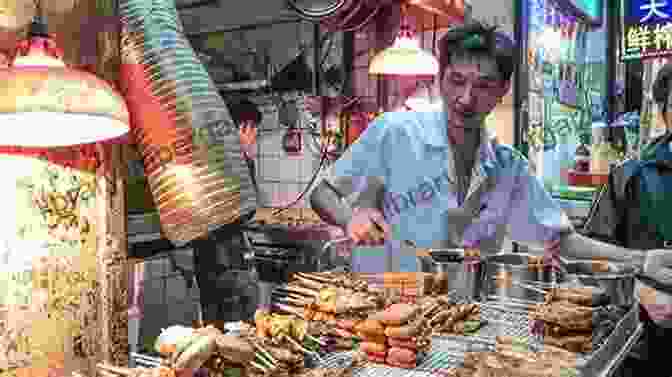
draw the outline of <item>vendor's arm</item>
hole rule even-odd
[[[565,257],[573,259],[601,259],[616,262],[632,263],[636,265],[642,265],[644,258],[644,252],[624,248],[592,239],[577,233],[566,215],[557,203],[544,188],[539,179],[530,174],[528,165],[525,159],[520,158],[515,161],[517,177],[513,195],[511,219],[511,238],[522,243],[544,243],[547,253],[558,253]]]
[[[326,222],[340,227],[345,228],[353,216],[352,203],[356,202],[359,208],[374,208],[380,210],[384,188],[384,179],[386,170],[384,145],[386,130],[384,118],[379,116],[365,131],[332,166],[323,179],[312,192],[310,197],[311,207]]]

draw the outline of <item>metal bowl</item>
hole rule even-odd
[[[489,256],[485,262],[484,285],[485,295],[488,300],[503,301],[513,300],[528,303],[535,303],[544,302],[545,296],[539,291],[549,287],[553,284],[564,281],[563,276],[548,267],[539,268],[528,263],[532,255],[521,253],[506,253]]]
[[[483,261],[480,257],[465,257],[465,249],[430,249],[429,252],[432,264],[432,272],[444,274],[444,276],[447,280],[447,287],[449,294],[453,297],[472,300],[476,300],[481,298],[484,266]]]

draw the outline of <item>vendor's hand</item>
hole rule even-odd
[[[346,232],[348,237],[358,244],[362,245],[375,246],[383,244],[386,240],[390,239],[391,231],[389,226],[381,212],[375,209],[367,208],[355,208],[352,218],[346,228]]]
[[[635,289],[635,294],[638,300],[646,310],[652,320],[661,327],[672,328],[672,295],[657,290],[638,280]],[[672,286],[672,250],[653,250],[647,252],[642,274],[664,285]]]
[[[543,263],[545,267],[549,267],[555,272],[560,272],[566,269],[565,268],[563,261],[560,255],[561,248],[561,242],[559,238],[557,239],[545,242],[544,246],[544,250]]]

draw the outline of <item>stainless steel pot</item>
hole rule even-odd
[[[537,268],[529,265],[531,255],[522,253],[506,253],[489,256],[485,261],[484,286],[484,294],[486,299],[490,301],[509,301],[513,300],[528,303],[538,303],[544,301],[544,295],[540,292],[554,284],[564,280],[561,274],[553,271],[549,268]]]
[[[611,270],[616,272],[597,272],[591,261],[572,261],[567,263],[566,267],[568,272],[567,279],[586,286],[598,287],[603,289],[609,298],[610,305],[623,306],[632,306],[634,302],[635,271],[622,272],[618,272],[618,268],[614,266]]]
[[[466,257],[464,249],[431,249],[429,252],[432,264],[432,272],[445,274],[449,294],[453,297],[473,300],[480,299],[483,279],[483,262],[482,258]]]

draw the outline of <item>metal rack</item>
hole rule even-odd
[[[421,363],[414,370],[408,370],[370,363],[363,367],[356,369],[354,375],[358,377],[422,377],[431,376],[435,377],[461,365],[465,352],[484,351],[493,350],[496,343],[496,335],[507,335],[529,340],[528,346],[532,350],[539,349],[542,345],[539,339],[531,335],[529,331],[529,321],[527,312],[513,310],[506,308],[497,309],[491,306],[481,306],[481,314],[484,320],[492,323],[479,330],[476,336],[438,336],[433,338],[431,351]],[[585,377],[593,376],[610,377],[628,352],[634,346],[643,329],[639,323],[637,306],[633,308],[618,324],[610,336],[596,341],[595,350],[592,354],[578,358],[577,368],[581,375]],[[351,352],[332,355],[324,360],[319,367],[337,367],[350,357]]]

